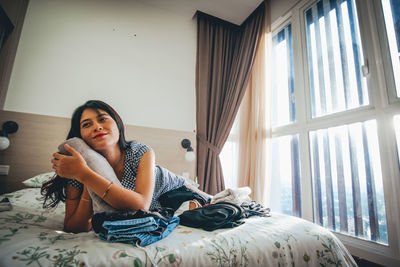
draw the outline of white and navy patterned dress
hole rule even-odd
[[[126,150],[126,154],[124,160],[124,169],[123,176],[121,182],[122,186],[127,189],[134,191],[135,189],[136,176],[137,174],[139,164],[142,157],[150,148],[149,146],[139,143],[131,142],[127,144]],[[178,188],[186,184],[184,178],[176,175],[164,168],[160,166],[156,166],[155,171],[155,186],[151,204],[150,206],[150,210],[154,210],[161,207],[158,198],[163,194],[170,191]],[[69,179],[68,184],[82,190],[83,184],[73,179]]]

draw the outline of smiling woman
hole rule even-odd
[[[91,227],[90,221],[93,214],[92,201],[88,189],[93,192],[117,210],[153,210],[161,207],[158,201],[159,196],[169,191],[186,185],[184,178],[178,176],[159,166],[155,166],[155,158],[153,150],[146,145],[134,142],[127,142],[125,139],[123,122],[117,112],[103,101],[91,100],[76,109],[72,117],[70,130],[67,139],[76,137],[81,138],[93,149],[102,155],[108,162],[113,169],[121,185],[114,184],[91,169],[86,163],[82,155],[69,145],[64,146],[65,150],[70,153],[70,156],[63,155],[58,152],[54,153],[51,161],[57,177],[43,185],[42,193],[45,197],[44,207],[54,207],[61,201],[66,201],[66,209],[64,225],[65,230],[75,232],[89,231]]]

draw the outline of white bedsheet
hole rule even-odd
[[[317,225],[295,217],[272,213],[271,217],[254,217],[247,219],[245,224],[235,228],[218,230],[211,232],[183,226],[179,226],[166,238],[144,248],[139,248],[128,244],[114,243],[108,243],[99,239],[94,232],[75,234],[63,232],[64,204],[51,211],[42,209],[39,188],[30,188],[3,195],[9,198],[13,206],[13,211],[0,212],[0,266],[156,266],[318,266],[357,266],[350,254],[340,241],[329,231]]]

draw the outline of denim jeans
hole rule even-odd
[[[106,221],[103,223],[103,227],[108,230],[106,234],[102,233],[99,234],[100,238],[109,242],[116,242],[129,243],[135,245],[142,246],[146,246],[151,244],[168,236],[176,227],[179,223],[179,217],[174,217],[168,222],[162,219],[155,219],[152,217],[145,217],[145,218],[117,221]]]
[[[159,226],[159,225],[153,217],[144,217],[146,218],[131,219],[127,220],[113,221],[104,221],[103,226],[107,231],[108,236],[109,235],[116,234],[129,234],[145,232],[150,232],[156,230]]]

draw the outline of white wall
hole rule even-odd
[[[271,21],[272,23],[276,21],[279,17],[286,15],[287,12],[292,8],[299,2],[302,0],[271,0]]]
[[[191,14],[185,15],[172,13],[134,0],[100,0],[73,0],[65,1],[43,0],[31,0],[28,7],[4,108],[6,110],[64,117],[70,117],[74,108],[90,99],[101,99],[112,105],[120,114],[126,124],[187,131],[193,131],[195,127],[195,68],[196,46],[196,22]]]

